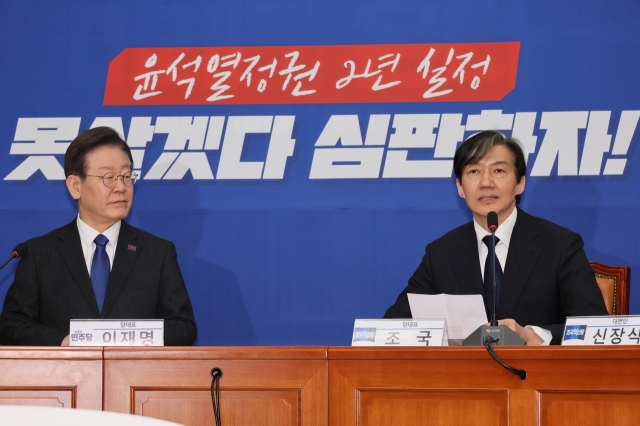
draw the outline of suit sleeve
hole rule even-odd
[[[158,317],[164,319],[164,325],[165,331],[164,342],[166,346],[189,346],[193,344],[197,336],[197,328],[191,303],[177,260],[177,255],[175,247],[173,243],[169,243],[169,246],[165,253],[165,257],[161,276],[160,291],[157,310]]]
[[[396,301],[385,313],[384,318],[412,318],[411,312],[407,295],[408,293],[417,294],[436,294],[433,282],[433,277],[431,263],[432,259],[430,253],[431,245],[427,245],[422,261],[410,279],[406,288],[401,292]]]
[[[69,333],[58,329],[39,324],[40,293],[38,286],[38,270],[33,249],[30,246],[28,251],[21,259],[16,270],[13,283],[7,291],[2,312],[0,316],[0,344],[7,345],[42,346],[60,346],[63,340]]]
[[[559,264],[558,279],[559,300],[565,317],[572,316],[585,316],[608,315],[602,294],[595,279],[595,275],[589,264],[586,254],[583,248],[584,244],[579,234],[571,233],[572,235],[563,251]],[[553,336],[552,344],[561,344],[564,328],[564,323],[556,324],[538,325],[549,330]]]

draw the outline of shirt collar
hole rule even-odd
[[[87,245],[91,245],[94,241],[97,236],[101,233],[94,229],[90,226],[81,220],[79,214],[77,218],[77,223],[78,229],[82,242]],[[107,245],[114,245],[116,244],[121,226],[121,220],[119,220],[106,230],[102,234],[106,236],[109,241]]]
[[[505,221],[499,226],[495,233],[496,237],[500,239],[500,243],[504,243],[508,251],[508,248],[513,230],[516,222],[518,208],[514,208],[513,212],[509,215]],[[482,239],[486,236],[492,234],[481,227],[474,219],[474,229],[476,234],[478,246],[482,243]]]

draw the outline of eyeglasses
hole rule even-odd
[[[92,175],[86,175],[88,176],[101,178],[103,181],[103,183],[106,187],[111,188],[117,185],[118,180],[120,179],[124,185],[130,187],[134,185],[137,179],[138,174],[134,172],[126,173],[123,175],[118,175],[113,172],[109,172],[102,176]]]

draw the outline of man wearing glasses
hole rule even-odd
[[[192,307],[177,260],[174,244],[128,225],[123,219],[128,215],[133,199],[133,186],[138,176],[133,172],[133,159],[127,143],[111,128],[99,127],[84,132],[74,139],[66,151],[64,167],[67,188],[78,204],[78,217],[68,225],[26,242],[28,249],[18,266],[13,283],[7,292],[0,320],[0,345],[69,345],[69,319],[164,319],[165,345],[192,345],[197,334]]]

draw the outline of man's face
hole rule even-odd
[[[122,175],[132,171],[127,155],[117,147],[111,146],[102,146],[88,153],[85,158],[86,170],[87,176],[84,181],[78,176],[72,175],[67,178],[67,186],[73,198],[77,200],[80,218],[90,226],[98,231],[102,232],[118,221],[126,217],[132,205],[133,193],[133,187],[124,185],[120,178],[114,187],[109,188],[105,186],[102,179],[94,176],[102,176],[110,172]]]
[[[519,184],[516,180],[516,169],[513,159],[513,155],[509,148],[503,145],[496,145],[476,164],[471,164],[463,167],[461,180],[456,181],[459,195],[464,199],[472,212],[477,223],[487,230],[487,214],[492,211],[497,212],[500,225],[510,214],[516,206],[515,196],[524,192],[526,177],[522,177]]]

